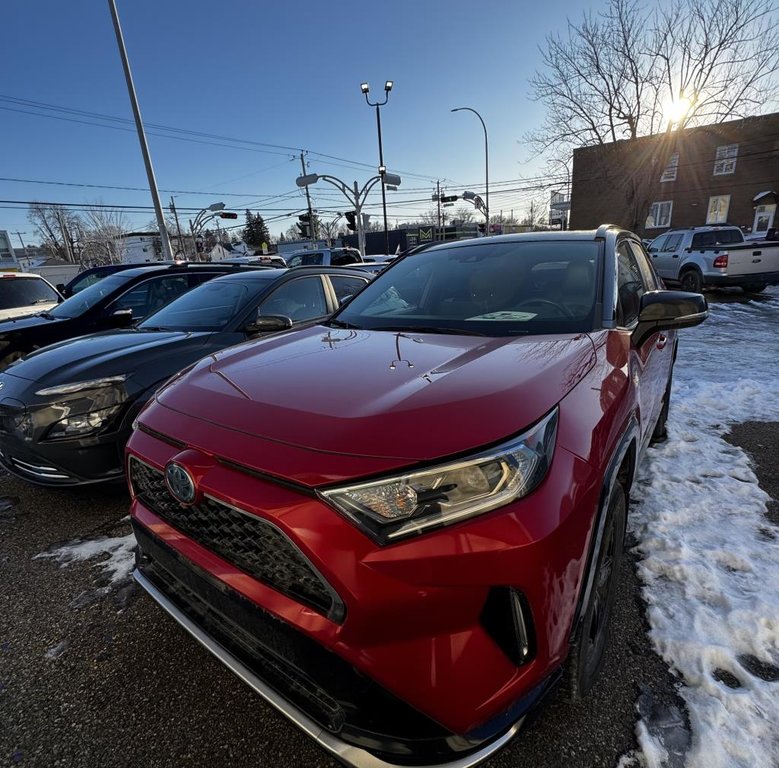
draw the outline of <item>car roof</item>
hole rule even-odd
[[[214,280],[223,281],[234,279],[257,279],[261,280],[276,279],[287,276],[296,278],[308,274],[319,274],[352,275],[360,270],[350,269],[350,265],[338,266],[328,266],[310,265],[290,269],[282,267],[256,270],[248,270],[235,273],[228,273]],[[364,271],[366,277],[373,275]]]
[[[33,273],[17,272],[10,270],[5,271],[0,271],[0,277],[4,278],[11,277],[34,278],[43,280],[48,282],[43,276]]]

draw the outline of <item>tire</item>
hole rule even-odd
[[[680,278],[680,284],[681,290],[696,293],[701,293],[703,289],[703,281],[701,273],[696,268],[689,268],[681,273]]]
[[[761,283],[754,283],[742,286],[742,290],[747,293],[759,293],[763,291],[767,288],[767,283]]]
[[[672,375],[673,371],[671,369],[663,398],[661,411],[650,439],[650,444],[664,442],[667,436],[667,431],[666,427],[669,410],[671,393],[672,379]]]
[[[622,484],[616,483],[609,499],[601,546],[598,552],[591,592],[584,612],[578,637],[569,654],[566,671],[568,699],[577,701],[585,697],[594,684],[602,667],[608,642],[610,617],[615,599],[625,533],[627,509],[626,492]]]

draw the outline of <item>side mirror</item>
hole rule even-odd
[[[702,294],[679,291],[659,290],[644,293],[641,297],[638,323],[631,336],[634,346],[641,346],[655,331],[677,329],[696,326],[703,322],[708,315],[707,301]]]
[[[55,287],[58,292],[64,296],[65,294],[65,284],[63,283],[57,283]]]
[[[116,328],[121,328],[130,326],[133,322],[133,309],[119,309],[112,313],[108,318],[109,326]]]
[[[259,315],[247,324],[245,329],[247,334],[252,335],[256,335],[272,333],[290,329],[292,326],[292,320],[287,316],[267,315],[265,316]]]

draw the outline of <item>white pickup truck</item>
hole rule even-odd
[[[685,229],[671,230],[653,240],[647,248],[656,272],[668,283],[678,283],[684,291],[700,292],[704,287],[737,286],[748,292],[760,292],[768,285],[779,284],[779,241],[745,241],[742,231],[735,226],[704,226]]]

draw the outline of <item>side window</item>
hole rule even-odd
[[[665,246],[669,236],[664,235],[658,238],[657,238],[651,243],[649,248],[650,252],[659,252],[665,250]]]
[[[665,252],[674,252],[678,250],[680,246],[683,236],[682,234],[672,234],[674,235],[669,235],[667,240],[661,250]]]
[[[643,280],[645,290],[656,290],[662,287],[660,282],[657,278],[653,268],[646,255],[644,249],[638,244],[633,241],[630,245]]]
[[[289,281],[276,290],[260,305],[258,315],[277,315],[289,317],[293,322],[298,322],[318,318],[328,314],[323,284],[319,276],[312,276]]]
[[[640,306],[640,299],[646,289],[640,268],[632,251],[627,242],[622,241],[617,247],[617,324],[621,327],[629,327],[637,322]]]
[[[338,276],[333,275],[329,277],[335,293],[339,307],[347,297],[348,298],[355,294],[368,282],[362,278]]]
[[[187,275],[171,275],[152,278],[133,287],[109,305],[107,313],[111,314],[119,310],[132,309],[134,319],[141,319],[154,312],[189,289]]]

